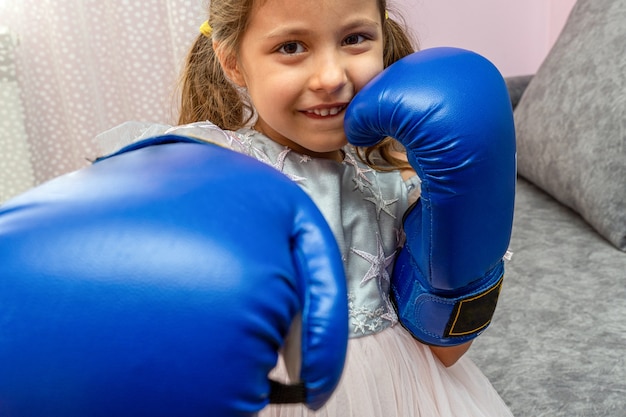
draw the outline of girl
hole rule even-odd
[[[202,122],[208,120],[230,133],[230,146],[272,165],[300,184],[320,208],[331,227],[341,248],[348,280],[351,335],[346,366],[341,384],[325,407],[315,413],[300,405],[269,405],[261,416],[357,416],[361,417],[508,416],[510,412],[487,380],[469,359],[462,357],[469,345],[450,348],[430,347],[419,343],[400,326],[389,298],[390,270],[398,249],[402,244],[401,221],[410,199],[419,196],[419,181],[394,142],[390,139],[375,147],[357,151],[347,145],[343,127],[344,112],[352,97],[369,81],[387,66],[413,51],[409,38],[398,24],[388,17],[385,0],[211,0],[208,20],[190,51],[182,80],[182,95],[179,131],[199,132],[212,125]],[[275,378],[287,378],[283,364],[275,370]]]

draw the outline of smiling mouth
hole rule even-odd
[[[338,114],[342,111],[348,106],[346,105],[340,105],[342,106],[337,106],[326,108],[318,108],[307,110],[305,112],[306,114],[311,115],[322,117],[334,116]]]

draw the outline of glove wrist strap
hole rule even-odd
[[[460,297],[453,294],[438,295],[433,293],[432,289],[425,287],[417,276],[414,268],[406,267],[401,267],[392,282],[392,294],[401,324],[405,327],[419,340],[427,344],[442,346],[454,346],[470,341],[481,333],[490,323],[495,310],[502,283],[504,270],[502,261],[480,281],[480,285],[472,291],[465,292]]]

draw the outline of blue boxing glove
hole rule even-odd
[[[253,416],[269,402],[274,384],[267,378],[291,329],[299,328],[297,364],[301,382],[289,391],[311,408],[320,408],[334,391],[342,372],[348,339],[348,316],[343,265],[335,239],[317,207],[298,186],[278,171],[249,157],[221,147],[183,137],[163,136],[138,143],[89,167],[58,178],[7,202],[0,210],[0,413],[3,417],[168,416]]]
[[[395,264],[392,280],[392,296],[397,307],[401,323],[419,340],[436,346],[453,346],[472,340],[488,326],[495,310],[504,272],[503,259],[510,240],[513,216],[516,175],[515,136],[511,105],[505,83],[497,69],[488,61],[475,53],[453,48],[434,48],[409,55],[390,66],[360,91],[348,107],[345,120],[346,134],[350,143],[361,146],[372,145],[387,136],[395,138],[405,146],[409,162],[422,181],[421,199],[406,214],[404,220],[406,242]]]

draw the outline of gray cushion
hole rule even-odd
[[[603,236],[621,250],[626,250],[626,53],[626,0],[578,0],[559,38],[532,80],[515,110],[515,117],[518,146],[518,168],[520,174],[577,212]]]

